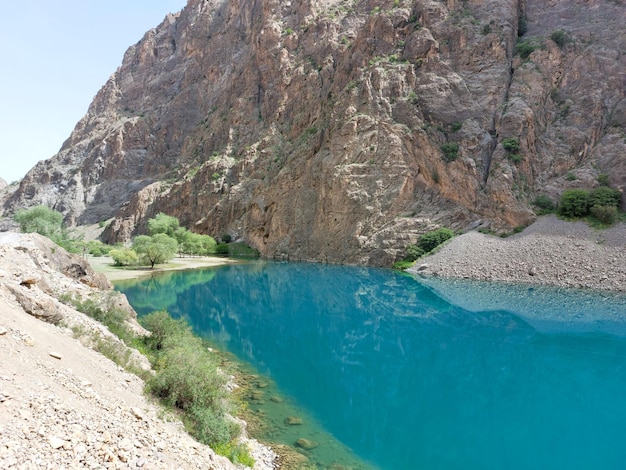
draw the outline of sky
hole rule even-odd
[[[111,75],[121,64],[125,51],[140,40],[145,32],[161,23],[167,13],[181,11],[187,0],[24,0],[3,2],[0,41],[4,48],[0,71],[0,177],[9,183],[21,179],[38,161],[48,159],[58,152],[63,142],[68,138],[77,122],[85,115],[92,100]]]

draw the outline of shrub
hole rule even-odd
[[[226,443],[214,447],[214,451],[219,455],[225,456],[234,463],[239,463],[252,468],[255,462],[251,455],[250,456],[248,447],[245,445],[238,444],[233,441]]]
[[[405,270],[409,268],[414,264],[414,260],[412,261],[407,259],[403,259],[394,263],[392,266],[392,269],[397,270]]]
[[[408,244],[406,251],[407,251],[407,255],[405,259],[406,260],[410,261],[414,261],[425,254],[424,250],[416,245],[414,244],[410,244],[409,246]]]
[[[609,177],[610,176],[606,173],[601,173],[597,176],[597,180],[598,182],[601,186],[610,186]]]
[[[559,213],[564,216],[569,217],[583,217],[589,213],[590,203],[589,205],[590,199],[589,193],[585,190],[579,189],[570,189],[563,192],[560,201]]]
[[[578,179],[577,175],[574,173],[570,171],[565,175],[565,179],[568,181],[574,181]]]
[[[134,266],[138,264],[139,260],[138,256],[136,252],[130,249],[124,248],[119,248],[117,249],[113,249],[109,252],[109,256],[113,259],[115,266]]]
[[[520,149],[519,140],[514,137],[510,137],[508,138],[503,139],[502,143],[503,147],[507,152],[511,152],[515,153],[519,151]]]
[[[49,238],[55,234],[61,232],[63,217],[61,213],[51,209],[43,204],[26,209],[17,211],[13,219],[20,225],[20,230],[25,233],[30,233],[34,232]]]
[[[444,161],[449,162],[454,161],[457,157],[459,148],[459,144],[455,142],[450,142],[442,145],[441,149],[443,153],[443,157]]]
[[[215,254],[218,255],[228,255],[229,253],[229,249],[228,245],[224,243],[219,243],[221,244],[217,244],[215,248]]]
[[[551,36],[550,36],[553,41],[558,45],[556,46],[562,47],[566,44],[567,40],[567,35],[565,31],[561,29],[552,32]]]
[[[417,247],[423,251],[423,253],[428,253],[441,244],[450,238],[454,237],[454,233],[452,230],[445,228],[440,228],[433,231],[428,232],[422,235],[418,241]]]
[[[529,40],[525,40],[517,43],[516,46],[516,52],[520,55],[523,60],[529,58],[530,54],[535,51],[536,47],[536,42]]]
[[[548,196],[544,195],[538,195],[533,202],[533,205],[540,209],[542,213],[547,213],[552,212],[555,208],[555,204]]]
[[[617,207],[613,206],[608,206],[594,205],[590,211],[591,215],[603,224],[610,225],[614,223],[617,217]]]
[[[618,207],[621,199],[621,192],[618,190],[610,188],[605,186],[601,186],[591,191],[590,196],[589,203],[590,207],[597,206],[611,206]]]
[[[214,446],[224,445],[232,441],[239,431],[238,426],[226,419],[228,408],[226,385],[227,374],[219,370],[216,356],[208,351],[201,339],[193,335],[191,328],[185,320],[174,320],[165,312],[156,312],[141,318],[142,323],[152,334],[143,338],[143,343],[148,349],[147,353],[155,369],[155,375],[147,381],[146,388],[150,393],[157,397],[166,405],[180,410],[183,414],[183,419],[189,432],[201,442]]]

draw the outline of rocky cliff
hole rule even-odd
[[[532,201],[541,193],[556,200],[564,187],[594,187],[598,174],[607,173],[614,187],[626,187],[626,69],[624,23],[626,8],[622,0],[306,0],[298,3],[269,0],[191,0],[179,14],[171,15],[128,50],[120,68],[110,77],[57,155],[37,165],[5,199],[6,211],[43,202],[63,212],[70,224],[85,224],[113,218],[104,236],[110,241],[125,240],[145,227],[145,220],[160,211],[179,217],[184,226],[216,236],[228,233],[253,245],[268,257],[388,266],[421,233],[439,224],[462,230],[480,223],[493,230],[507,230],[533,221]]]

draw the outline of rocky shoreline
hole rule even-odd
[[[191,438],[184,430],[182,424],[144,396],[142,380],[91,348],[93,341],[109,341],[110,346],[124,348],[123,344],[98,322],[57,300],[64,292],[96,300],[100,295],[122,307],[128,306],[125,297],[114,295],[106,278],[94,272],[84,259],[68,255],[49,240],[36,234],[0,233],[0,409],[0,468],[143,468],[147,469],[208,468],[219,470],[234,470],[240,467]],[[254,469],[267,470],[275,468],[276,454],[266,446],[244,436],[243,441],[256,461]],[[143,356],[132,357],[138,367],[148,367]]]
[[[454,238],[435,254],[420,260],[407,271],[421,276],[490,281],[609,291],[622,293],[626,292],[626,223],[619,223],[607,229],[594,229],[582,221],[570,222],[561,220],[553,215],[541,217],[522,232],[506,238],[502,238],[473,231]]]

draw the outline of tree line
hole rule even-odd
[[[156,265],[165,263],[177,256],[202,256],[218,254],[220,255],[258,257],[258,252],[241,242],[232,244],[229,234],[222,236],[222,243],[218,244],[215,238],[208,235],[195,233],[182,226],[176,217],[161,213],[148,220],[148,234],[134,237],[130,246],[126,247],[121,245],[111,246],[96,240],[86,241],[69,231],[63,224],[63,214],[44,205],[39,205],[28,209],[17,211],[14,217],[22,232],[29,233],[35,232],[47,237],[68,251],[74,253],[87,253],[97,256],[109,255],[116,266],[148,266],[152,268]]]

